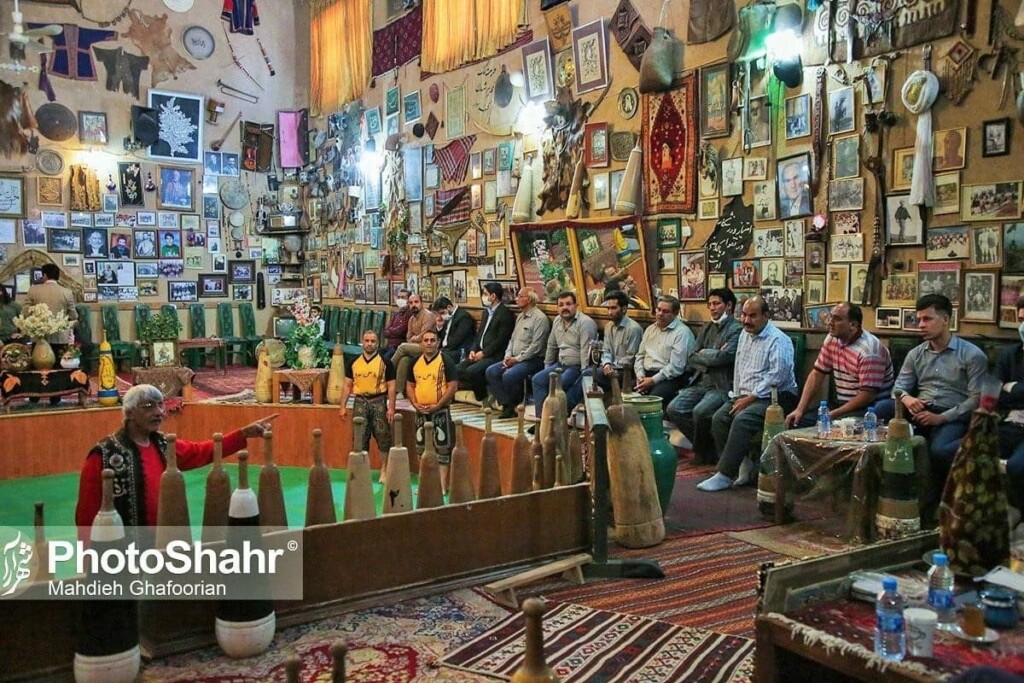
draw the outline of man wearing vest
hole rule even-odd
[[[395,372],[393,364],[378,353],[378,337],[376,331],[368,330],[363,333],[362,342],[363,353],[348,364],[341,402],[340,414],[343,419],[348,415],[348,397],[354,395],[353,414],[366,420],[362,434],[353,443],[353,450],[368,452],[371,433],[376,442],[382,462],[381,481],[386,471],[387,458],[392,442],[391,424],[394,418],[396,406]]]
[[[413,365],[412,372],[407,384],[405,393],[416,412],[415,444],[417,453],[422,455],[425,444],[424,424],[429,421],[433,423],[435,447],[440,467],[443,491],[447,492],[447,478],[452,446],[453,426],[450,409],[450,405],[458,388],[458,383],[455,377],[455,365],[439,351],[439,336],[435,330],[427,330],[422,334],[421,343],[422,353]]]

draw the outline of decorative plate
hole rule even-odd
[[[219,193],[221,200],[226,207],[230,209],[237,210],[241,209],[247,205],[249,201],[249,192],[240,179],[232,178],[222,182]]]
[[[637,110],[639,101],[639,96],[637,90],[631,87],[627,87],[622,89],[619,93],[618,98],[618,107],[620,116],[627,120],[632,118],[635,114]]]
[[[58,175],[63,171],[64,165],[63,159],[57,151],[49,149],[43,149],[38,152],[36,156],[36,167],[43,173],[47,175]]]
[[[194,0],[162,0],[165,6],[172,11],[182,13],[187,12],[194,6]]]
[[[635,137],[633,132],[627,131],[615,131],[610,134],[610,143],[612,159],[616,161],[627,161],[635,144]]]
[[[558,85],[564,87],[571,87],[575,80],[575,64],[572,50],[564,50],[557,56],[556,71],[556,80]]]
[[[186,51],[193,57],[199,60],[204,60],[208,58],[213,54],[216,45],[213,36],[205,27],[194,25],[185,29],[182,35],[182,42]]]
[[[42,105],[37,109],[35,116],[40,134],[47,139],[58,142],[62,142],[73,138],[78,130],[78,123],[76,115],[64,105],[56,102],[51,102]]]

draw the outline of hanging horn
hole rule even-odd
[[[220,92],[224,94],[253,104],[258,103],[259,99],[258,95],[252,94],[229,85],[220,80],[218,80],[216,84]]]

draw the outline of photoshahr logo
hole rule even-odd
[[[0,528],[0,543],[4,544],[0,548],[0,598],[14,595],[20,586],[27,581],[31,573],[30,565],[34,550],[32,545],[22,539],[21,531]],[[3,539],[9,537],[13,531],[14,536],[12,540],[4,543]]]

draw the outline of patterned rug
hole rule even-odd
[[[758,573],[761,563],[780,560],[783,556],[720,534],[695,537],[671,537],[657,547],[638,550],[625,550],[612,546],[612,556],[618,558],[643,558],[657,561],[665,574],[664,579],[621,579],[588,581],[585,585],[568,587],[564,581],[556,580],[529,585],[518,591],[520,597],[542,596],[553,602],[572,602],[593,608],[640,615],[682,626],[750,637],[754,634],[753,620],[757,599]]]
[[[696,485],[716,472],[713,465],[694,466],[682,458],[676,474],[675,487],[665,517],[666,531],[675,537],[697,536],[726,531],[736,531],[769,526],[774,523],[764,519],[758,511],[755,487],[736,487],[712,494],[703,493],[696,490]]]
[[[843,528],[843,518],[828,518],[818,520],[744,531],[726,533],[729,537],[788,557],[800,559],[845,552],[858,546],[839,538]]]
[[[562,604],[551,609],[543,618],[544,648],[547,661],[563,683],[599,681],[603,683],[690,681],[716,682],[747,681],[752,675],[753,642],[748,639],[681,627],[643,617],[591,609],[580,605]],[[521,613],[510,616],[444,658],[443,664],[454,669],[509,679],[524,659],[525,618]]]
[[[285,680],[284,662],[292,655],[298,655],[302,664],[300,680],[306,682],[331,680],[332,666],[330,648],[336,641],[347,641],[349,650],[346,660],[346,681],[402,683],[437,681],[460,683],[491,681],[488,677],[438,668],[443,653],[477,637],[487,626],[508,613],[471,591],[465,590],[339,616],[279,631],[267,651],[259,656],[238,660],[229,659],[216,647],[160,660],[145,666],[140,680],[146,683],[250,683]]]

